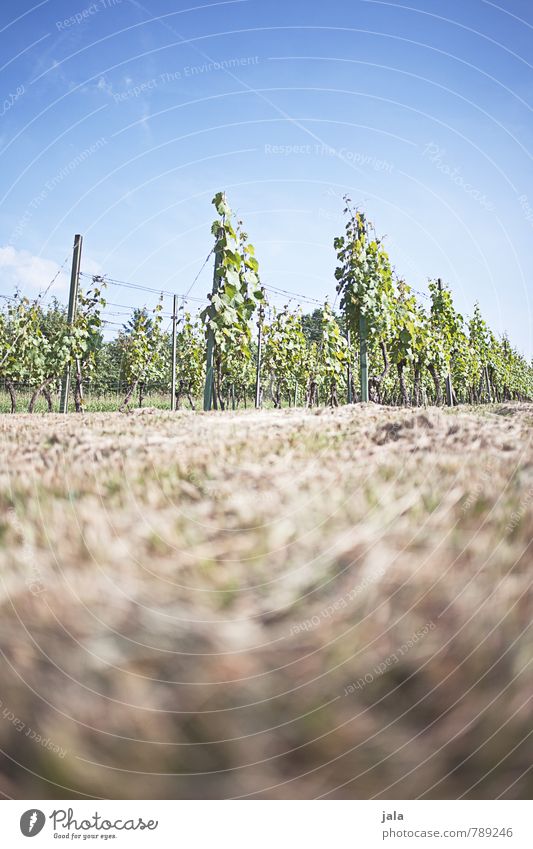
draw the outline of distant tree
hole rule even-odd
[[[123,324],[123,332],[127,335],[137,332],[138,328],[142,325],[147,335],[149,335],[153,328],[154,324],[153,318],[149,314],[148,310],[145,306],[141,308],[137,307],[133,309],[131,317],[128,321]]]
[[[301,328],[306,340],[308,344],[315,343],[319,343],[322,337],[322,330],[323,310],[321,307],[313,310],[313,313],[306,313],[301,315]]]
[[[105,341],[103,341],[97,353],[96,358],[95,367],[91,379],[91,388],[98,393],[104,393],[108,391],[120,391],[121,387],[124,382],[123,353],[120,337]]]
[[[315,343],[319,344],[322,338],[323,331],[324,311],[324,307],[317,307],[310,313],[305,313],[301,315],[301,323],[302,331],[308,344]],[[342,335],[345,335],[345,320],[344,316],[341,312],[336,313],[330,308],[334,318],[341,331]]]

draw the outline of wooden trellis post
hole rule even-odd
[[[73,256],[72,263],[67,321],[70,328],[74,323],[76,313],[78,294],[81,256],[83,237],[77,233],[74,238]],[[71,367],[69,362],[66,367],[62,385],[60,401],[60,413],[68,413],[68,398],[70,386],[70,375]]]
[[[215,343],[214,332],[209,325],[207,335],[206,366],[206,375],[204,391],[204,402],[203,407],[204,411],[208,411],[212,410],[214,390],[214,353]],[[212,294],[214,295],[218,288],[218,270],[220,263],[220,252],[215,250],[215,255],[213,279]],[[217,234],[217,243],[219,238]]]

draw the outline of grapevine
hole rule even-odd
[[[308,315],[287,306],[279,310],[269,306],[259,276],[259,264],[242,223],[235,218],[223,192],[213,198],[217,216],[213,224],[215,266],[213,287],[207,307],[197,316],[183,310],[176,336],[176,406],[185,398],[192,409],[197,408],[204,383],[204,408],[238,408],[252,398],[277,408],[295,403],[336,405],[356,399],[403,405],[502,402],[533,399],[533,365],[515,348],[507,335],[498,336],[487,323],[477,302],[471,316],[463,317],[455,307],[451,289],[439,280],[429,280],[427,298],[421,303],[409,282],[395,274],[384,243],[362,210],[354,210],[346,197],[344,233],[333,241],[337,260],[335,274],[339,313],[327,301]],[[89,292],[79,291],[73,325],[68,325],[65,308],[55,300],[47,307],[16,292],[0,311],[0,380],[15,413],[22,389],[29,389],[29,412],[42,394],[51,412],[52,398],[68,365],[72,369],[76,411],[84,407],[84,386],[106,387],[127,383],[122,409],[127,409],[137,389],[141,406],[145,392],[152,388],[168,393],[171,382],[171,339],[161,328],[163,300],[151,311],[135,308],[132,319],[113,340],[103,341],[105,303],[100,278],[96,277]],[[262,328],[262,355],[253,329]],[[357,361],[360,375],[358,386],[351,373]]]

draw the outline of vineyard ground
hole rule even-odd
[[[123,403],[126,392],[125,388],[121,393],[111,392],[104,393],[86,392],[84,400],[84,408],[86,413],[103,412],[118,412]],[[142,408],[148,408],[152,407],[159,410],[170,410],[170,392],[162,392],[150,391],[143,399]],[[29,390],[17,391],[17,411],[21,413],[27,411],[32,394]],[[8,393],[0,389],[0,414],[10,412],[11,402]],[[34,413],[45,413],[49,410],[45,399],[41,394],[35,404]],[[236,403],[236,409],[252,409],[254,405],[254,399],[248,396],[245,408],[243,399]],[[59,413],[59,391],[52,396],[53,412]],[[203,397],[199,396],[192,399],[196,411],[201,410],[203,406]],[[180,407],[185,410],[191,409],[188,399],[181,398]],[[268,397],[264,402],[264,409],[274,409],[273,403]],[[130,403],[131,409],[139,408],[137,394]],[[282,398],[282,407],[290,407],[288,399]],[[74,405],[71,398],[70,409],[73,410]]]
[[[533,638],[531,631],[531,544],[533,533],[533,404],[513,404],[475,409],[387,409],[369,405],[330,409],[198,414],[147,409],[128,414],[1,415],[1,595],[0,792],[14,798],[211,798],[251,796],[257,798],[440,798],[532,798],[533,792],[531,717]]]

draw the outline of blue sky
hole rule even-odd
[[[213,3],[191,0],[170,4],[161,0],[43,0],[36,4],[7,0],[0,8],[2,98],[0,132],[0,289],[8,295],[16,284],[31,294],[45,287],[70,251],[74,232],[84,234],[83,270],[181,293],[188,291],[211,247],[212,195],[223,188],[255,244],[264,283],[315,298],[335,297],[333,237],[342,231],[342,196],[346,193],[367,213],[385,239],[395,267],[415,288],[425,291],[427,278],[441,276],[452,288],[459,308],[467,315],[477,299],[495,331],[507,331],[524,353],[532,354],[531,281],[533,250],[533,63],[533,9],[527,0],[443,2],[416,0],[410,3],[345,0],[304,3],[250,0]],[[109,287],[108,300],[128,306],[156,300],[135,290]],[[211,268],[208,263],[190,293],[203,298],[210,287]],[[59,275],[53,291],[66,297],[67,274]],[[109,320],[123,321],[120,307]]]

